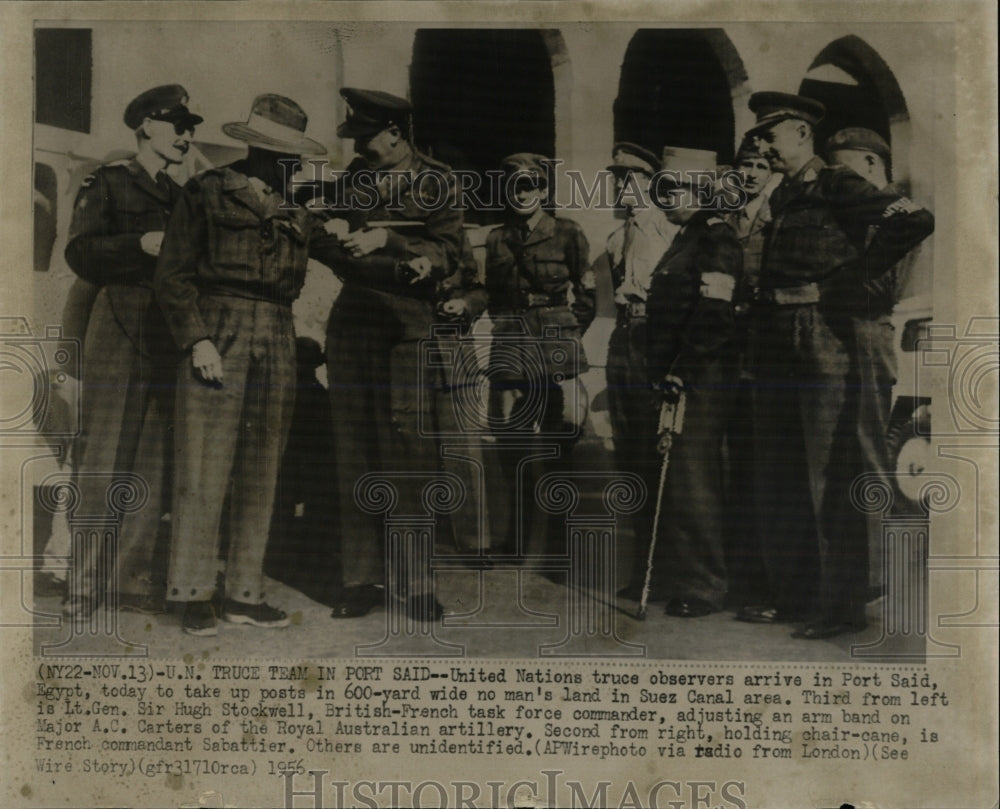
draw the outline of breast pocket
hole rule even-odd
[[[847,262],[855,252],[852,244],[828,211],[816,208],[806,208],[787,213],[781,224],[781,240],[788,258],[796,264],[803,264],[819,268],[825,263],[831,268]]]
[[[261,221],[249,214],[214,212],[211,217],[212,226],[209,237],[212,260],[217,267],[243,271],[252,267],[256,269],[259,264],[260,230]]]
[[[554,247],[547,247],[533,253],[530,258],[529,263],[532,267],[533,273],[537,281],[542,285],[547,287],[560,284],[569,279],[569,271],[566,264],[564,252]]]
[[[166,211],[157,206],[146,206],[136,205],[131,207],[119,208],[116,213],[118,233],[134,233],[141,234],[152,231],[161,231],[165,230],[167,219]]]

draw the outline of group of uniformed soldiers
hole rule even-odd
[[[501,445],[506,432],[556,441],[564,463],[580,418],[579,374],[587,368],[579,340],[595,315],[594,267],[610,270],[617,316],[607,358],[608,398],[618,467],[643,476],[651,496],[634,518],[637,563],[622,597],[639,598],[655,547],[652,593],[673,617],[698,617],[721,609],[737,597],[738,619],[761,622],[805,620],[800,637],[818,638],[864,627],[868,542],[848,490],[863,467],[885,472],[884,429],[892,377],[891,314],[898,262],[934,229],[931,215],[888,188],[889,146],[870,130],[844,130],[830,144],[837,166],[814,155],[813,129],[824,113],[818,101],[786,94],[756,93],[749,102],[758,119],[738,151],[739,202],[723,211],[699,183],[717,168],[714,152],[669,146],[661,156],[636,143],[616,144],[611,165],[626,216],[593,268],[584,231],[573,220],[550,213],[544,155],[518,153],[502,161],[510,192],[504,223],[488,234],[484,277],[465,234],[457,187],[448,167],[415,150],[408,101],[383,92],[344,88],[348,111],[337,136],[352,139],[357,157],[335,181],[310,189],[307,204],[289,205],[285,161],[326,152],[306,135],[307,115],[295,101],[279,95],[259,95],[246,122],[225,124],[224,132],[248,144],[245,160],[202,172],[181,188],[168,174],[183,158],[200,118],[189,111],[185,89],[174,84],[149,90],[129,104],[124,121],[137,136],[137,157],[98,169],[80,189],[65,255],[77,275],[100,286],[85,338],[82,430],[75,456],[83,512],[101,512],[108,472],[142,476],[155,498],[121,527],[115,583],[121,607],[158,612],[167,600],[184,603],[182,626],[190,634],[216,634],[218,618],[267,628],[288,625],[288,616],[264,600],[264,557],[297,388],[292,310],[312,257],[330,268],[343,283],[329,317],[325,359],[334,418],[315,430],[329,434],[335,480],[329,542],[341,552],[342,574],[329,593],[335,619],[357,617],[393,597],[414,621],[434,621],[444,613],[425,569],[396,564],[386,586],[386,549],[380,517],[359,507],[357,486],[375,474],[393,473],[398,513],[419,513],[430,481],[446,466],[436,435],[461,432],[460,388],[470,380],[428,376],[421,347],[440,324],[454,324],[459,344],[473,321],[488,309],[495,346],[559,338],[577,351],[503,352],[498,346],[482,371],[489,388],[487,422]],[[509,529],[492,533],[493,553],[524,554],[510,515],[531,507],[532,486],[516,487],[523,459],[504,452],[484,473]],[[66,615],[89,617],[105,594],[91,551],[76,549]],[[664,465],[660,406],[681,396],[687,404]],[[445,179],[446,204],[426,205],[413,181],[429,169]],[[171,536],[166,576],[152,560],[156,528],[169,512]],[[228,547],[219,593],[218,562],[226,503]],[[477,533],[481,523],[452,517],[459,533]],[[375,176],[375,202],[358,174]],[[474,549],[483,537],[470,536],[458,543]]]

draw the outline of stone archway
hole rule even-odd
[[[714,150],[723,164],[732,160],[736,135],[734,109],[747,93],[747,75],[743,62],[728,36],[723,29],[660,28],[638,30],[629,42],[621,68],[618,96],[614,105],[615,140],[636,141],[659,153],[665,145]]]
[[[893,151],[893,181],[907,183],[909,178],[910,117],[903,94],[893,72],[875,49],[857,35],[848,35],[832,42],[822,49],[813,61],[799,88],[799,93],[822,101],[827,108],[827,115],[817,128],[817,143],[820,148],[828,137],[843,127],[858,126],[874,130],[887,140]]]
[[[559,30],[482,28],[478,29],[419,29],[415,34],[410,72],[410,96],[414,106],[414,134],[419,149],[455,168],[484,172],[497,168],[502,157],[513,152],[526,151],[557,156],[557,128],[560,132],[559,152],[569,149],[570,61]],[[466,211],[466,219],[482,225],[497,219],[497,213]]]

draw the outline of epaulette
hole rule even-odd
[[[119,169],[123,168],[127,170],[131,162],[129,159],[122,159],[103,164],[95,169],[82,179],[80,184],[80,188],[89,188],[96,180],[99,173],[109,169]]]

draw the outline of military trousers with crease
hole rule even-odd
[[[140,349],[120,325],[105,288],[97,294],[89,320],[84,346],[81,391],[81,431],[75,450],[75,477],[81,496],[76,516],[105,517],[118,523],[118,547],[112,553],[114,567],[107,582],[97,581],[98,565],[96,554],[111,551],[85,543],[74,550],[73,569],[74,595],[90,599],[106,586],[126,595],[163,597],[164,571],[154,569],[161,515],[169,508],[172,387],[176,367],[171,354],[152,355]],[[139,509],[120,515],[111,513],[108,503],[109,488],[126,473],[140,478],[149,498]],[[158,317],[150,290],[134,287],[129,301],[151,317]]]
[[[836,331],[816,305],[769,307],[757,312],[754,411],[754,479],[761,551],[768,580],[766,601],[792,614],[810,612],[817,607],[821,567],[829,571],[830,549],[864,543],[865,529],[862,515],[850,505],[850,484],[859,470],[856,397],[850,394],[851,344],[847,323]]]
[[[333,434],[337,484],[338,537],[342,551],[342,577],[331,587],[388,584],[394,596],[410,597],[430,592],[432,581],[428,571],[413,563],[412,547],[404,540],[398,557],[401,569],[387,570],[390,519],[442,520],[429,511],[422,495],[428,483],[440,475],[442,466],[436,434],[435,398],[441,395],[423,367],[422,348],[433,324],[433,306],[426,302],[345,283],[331,311],[327,335],[327,368],[333,418]],[[389,480],[397,498],[385,514],[362,508],[364,476],[373,475]]]
[[[181,601],[208,600],[215,594],[220,542],[219,528],[227,493],[230,499],[229,548],[225,569],[226,596],[245,603],[263,602],[263,565],[273,510],[278,472],[291,423],[296,385],[295,342],[291,308],[268,302],[227,296],[201,295],[198,306],[222,360],[223,378],[221,386],[206,384],[197,377],[188,356],[179,369],[176,407],[175,479],[168,598]]]

